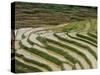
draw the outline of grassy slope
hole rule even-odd
[[[41,4],[37,3],[37,4],[26,3],[22,3],[18,2],[15,7],[16,7],[16,28],[25,27],[35,27],[46,26],[51,25],[49,26],[58,25],[64,23],[72,22],[74,21],[78,21],[85,20],[91,18],[96,18],[96,13],[97,15],[96,10],[98,8],[94,7],[89,7],[69,5],[70,6],[65,5],[49,4]]]

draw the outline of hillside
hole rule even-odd
[[[55,71],[68,70],[85,69],[96,68],[97,66],[97,38],[96,25],[96,21],[97,20],[93,19],[90,21],[86,21],[74,22],[64,25],[62,25],[62,29],[61,30],[61,24],[59,29],[59,26],[53,27],[53,29],[50,27],[42,28],[44,27],[36,28],[23,28],[16,30],[15,49],[16,54],[15,58],[16,62],[16,72],[34,72],[51,71]]]
[[[73,70],[88,69],[92,69],[97,68],[97,9],[96,7],[92,7],[86,6],[87,7],[82,6],[66,5],[50,4],[30,3],[26,3],[16,2],[15,11],[15,30],[11,30],[13,31],[12,34],[13,38],[12,39],[12,61],[16,63],[14,64],[15,68],[15,72],[17,73],[36,72],[58,71],[67,70]]]

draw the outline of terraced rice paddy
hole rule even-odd
[[[12,57],[12,62],[14,59],[15,63],[15,72],[17,73],[36,72],[41,72],[54,71],[71,70],[88,69],[92,69],[97,68],[97,19],[93,17],[90,20],[90,18],[82,20],[72,21],[65,23],[67,22],[56,24],[58,25],[41,26],[40,24],[40,27],[28,26],[23,27],[19,26],[16,27],[15,32],[15,43],[14,50],[13,52],[12,50],[12,55],[14,51],[15,52],[15,57]],[[27,12],[23,11],[26,13],[28,13],[31,11]],[[17,8],[19,7],[18,5]],[[19,11],[17,12],[18,13],[19,13]],[[17,18],[19,18],[18,16]],[[17,22],[16,24],[18,24]]]

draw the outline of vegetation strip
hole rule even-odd
[[[92,55],[93,53],[93,55],[97,60],[97,55],[90,47],[86,45],[73,40],[71,40],[67,38],[67,39],[60,36],[58,36],[55,32],[54,36],[58,37],[57,38],[62,40],[63,41],[71,43],[77,46],[83,47],[84,48],[90,52]]]
[[[79,36],[78,37],[89,40],[90,41],[95,44],[97,44],[97,40],[90,37],[82,34],[83,33],[79,33],[75,35]]]
[[[16,59],[16,63],[17,63],[26,68],[28,68],[26,69],[32,71],[30,72],[34,71],[38,72],[42,72],[43,71],[35,67],[31,66],[28,65],[23,63]],[[16,65],[16,67],[17,67],[17,66]],[[23,69],[22,68],[22,70],[23,70]],[[27,72],[27,71],[26,70],[26,72]]]
[[[89,32],[87,34],[92,37],[96,39],[97,39],[97,35],[95,33]]]
[[[24,61],[29,62],[33,64],[35,64],[42,67],[47,69],[48,71],[52,71],[52,70],[49,66],[42,63],[38,62],[34,60],[29,59],[20,54],[16,53],[18,54],[15,55],[23,59]]]
[[[53,43],[58,44],[58,45],[66,48],[71,50],[71,51],[75,52],[84,57],[87,62],[90,66],[92,68],[93,68],[92,65],[91,61],[87,58],[88,57],[76,49],[67,45],[59,43],[60,42],[54,41],[52,40],[47,38],[47,40]]]
[[[65,34],[74,39],[75,39],[86,42],[92,45],[93,46],[97,47],[98,46],[86,40],[79,38],[74,36],[69,33],[67,33]]]
[[[70,57],[71,59],[72,57],[70,57],[70,55],[67,53],[67,54],[65,54],[65,57]],[[65,47],[67,50],[68,48],[65,47],[65,45],[62,45],[63,47]],[[82,68],[83,67],[82,64],[80,64]],[[74,50],[69,48],[69,49],[73,51]],[[54,44],[58,44],[58,42]],[[54,43],[54,41],[51,42]],[[75,53],[78,53],[74,51]],[[51,40],[49,39],[50,42]],[[61,46],[61,45],[60,45]],[[81,53],[82,54],[82,53]],[[76,60],[75,60],[76,61]]]

